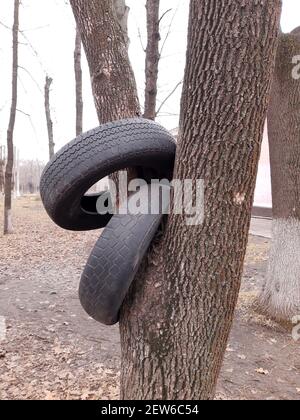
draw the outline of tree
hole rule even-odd
[[[144,399],[213,398],[216,384],[227,342],[239,289],[247,241],[259,154],[274,64],[281,0],[267,0],[243,2],[236,0],[218,2],[191,0],[187,60],[181,111],[180,132],[175,169],[175,179],[205,180],[206,207],[204,224],[197,226],[186,226],[184,216],[170,216],[163,238],[156,240],[155,245],[145,261],[123,306],[120,323],[122,355],[121,397],[131,399]],[[111,2],[70,0],[79,27],[89,63],[96,105],[100,122],[140,114],[133,74],[129,63],[126,45]],[[108,66],[105,57],[110,57]]]
[[[84,0],[70,0],[73,11],[81,36],[82,41],[89,65],[94,99],[100,123],[104,123],[122,118],[140,116],[140,109],[134,75],[128,57],[128,40],[118,19],[114,1],[106,0],[91,0],[87,2]]]
[[[260,147],[266,115],[277,42],[281,4],[280,0],[246,1],[232,0],[213,2],[209,0],[191,0],[186,68],[181,108],[180,131],[178,143],[174,177],[178,179],[203,179],[205,183],[205,222],[198,226],[186,226],[184,216],[170,215],[163,238],[153,248],[136,279],[123,307],[120,322],[122,353],[121,398],[129,399],[212,399],[227,343],[239,290],[248,235]]]
[[[76,94],[76,136],[80,135],[83,130],[83,109],[82,86],[82,79],[81,56],[81,39],[80,32],[78,28],[76,28],[75,46],[74,55],[74,70],[75,74]]]
[[[14,22],[12,31],[13,37],[13,49],[12,72],[12,96],[10,114],[9,123],[7,133],[7,160],[5,174],[5,188],[4,211],[4,234],[9,234],[13,232],[11,211],[12,207],[12,186],[13,174],[14,152],[13,139],[16,116],[17,107],[18,85],[18,47],[19,25],[19,14],[20,0],[14,0]]]
[[[47,74],[46,78],[44,91],[45,93],[45,110],[47,126],[48,136],[49,153],[49,157],[50,161],[53,158],[54,154],[54,149],[55,145],[54,143],[53,128],[53,124],[51,116],[50,103],[50,89],[54,79],[50,78]]]
[[[268,116],[268,130],[271,164],[273,207],[273,236],[268,271],[263,289],[257,303],[259,311],[280,321],[291,321],[293,317],[300,314],[300,169],[300,146],[299,137],[300,115],[299,111],[300,93],[300,75],[292,67],[300,53],[300,27],[289,34],[281,34],[277,53],[275,74],[272,87]]]
[[[158,69],[160,57],[159,48],[160,35],[159,28],[159,22],[160,24],[159,16],[160,0],[147,0],[146,6],[147,16],[147,38],[148,38],[146,50],[145,71],[146,86],[145,91],[145,96],[144,117],[150,119],[155,120],[156,114],[157,87],[158,75]]]
[[[3,193],[4,191],[4,183],[5,185],[4,178],[5,180],[4,176],[5,160],[5,146],[0,146],[0,193]]]

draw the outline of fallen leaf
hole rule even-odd
[[[258,374],[265,375],[267,375],[265,376],[269,375],[269,371],[262,368],[257,369],[255,370]]]

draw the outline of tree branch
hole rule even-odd
[[[172,18],[168,27],[167,33],[163,42],[162,45],[160,52],[160,57],[161,57],[165,46],[168,39],[171,33],[171,28],[173,24],[175,18],[178,11],[179,4],[177,6],[174,13]]]
[[[18,66],[18,68],[19,68],[26,72],[37,87],[41,94],[43,95],[43,93],[38,83],[31,74],[26,68],[22,66]]]
[[[178,82],[174,88],[167,97],[163,100],[158,109],[156,113],[156,115],[157,117],[159,113],[163,107],[170,98],[176,91],[181,84],[182,86],[183,81],[181,80],[182,81]]]
[[[159,26],[161,22],[166,15],[174,9],[169,9],[165,11],[162,15],[159,20]]]

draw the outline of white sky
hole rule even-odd
[[[54,79],[51,97],[56,150],[72,139],[75,131],[75,100],[73,62],[75,27],[70,7],[64,0],[23,0],[20,12],[20,27],[35,50],[33,51],[30,46],[21,44],[19,63],[25,70],[19,69],[19,92],[18,109],[29,114],[31,119],[18,111],[15,132],[15,143],[20,152],[20,157],[24,159],[37,159],[47,160],[48,151],[43,92],[45,73],[49,73]],[[162,26],[162,40],[167,32],[170,20],[174,17],[170,35],[166,44],[160,65],[158,101],[162,101],[183,77],[185,59],[188,10],[189,0],[161,0],[161,13],[171,8],[173,9],[164,20]],[[144,55],[138,33],[140,29],[145,46],[145,15],[144,0],[126,0],[131,9],[129,24],[130,40],[130,56],[137,80],[139,92],[142,99],[144,84]],[[0,87],[0,144],[5,144],[9,112],[11,89],[11,32],[0,25],[0,66],[1,70]],[[84,80],[84,131],[92,128],[98,124],[91,93],[88,68],[85,59],[83,64]],[[288,31],[300,25],[300,0],[283,0],[282,29]],[[177,127],[180,101],[180,88],[163,109],[159,121],[169,129]],[[13,10],[13,0],[1,0],[0,21],[8,26],[12,26]],[[20,35],[20,42],[26,44],[27,40]]]

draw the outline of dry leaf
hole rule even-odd
[[[269,375],[269,371],[262,368],[257,369],[255,370],[258,374],[265,375]]]

